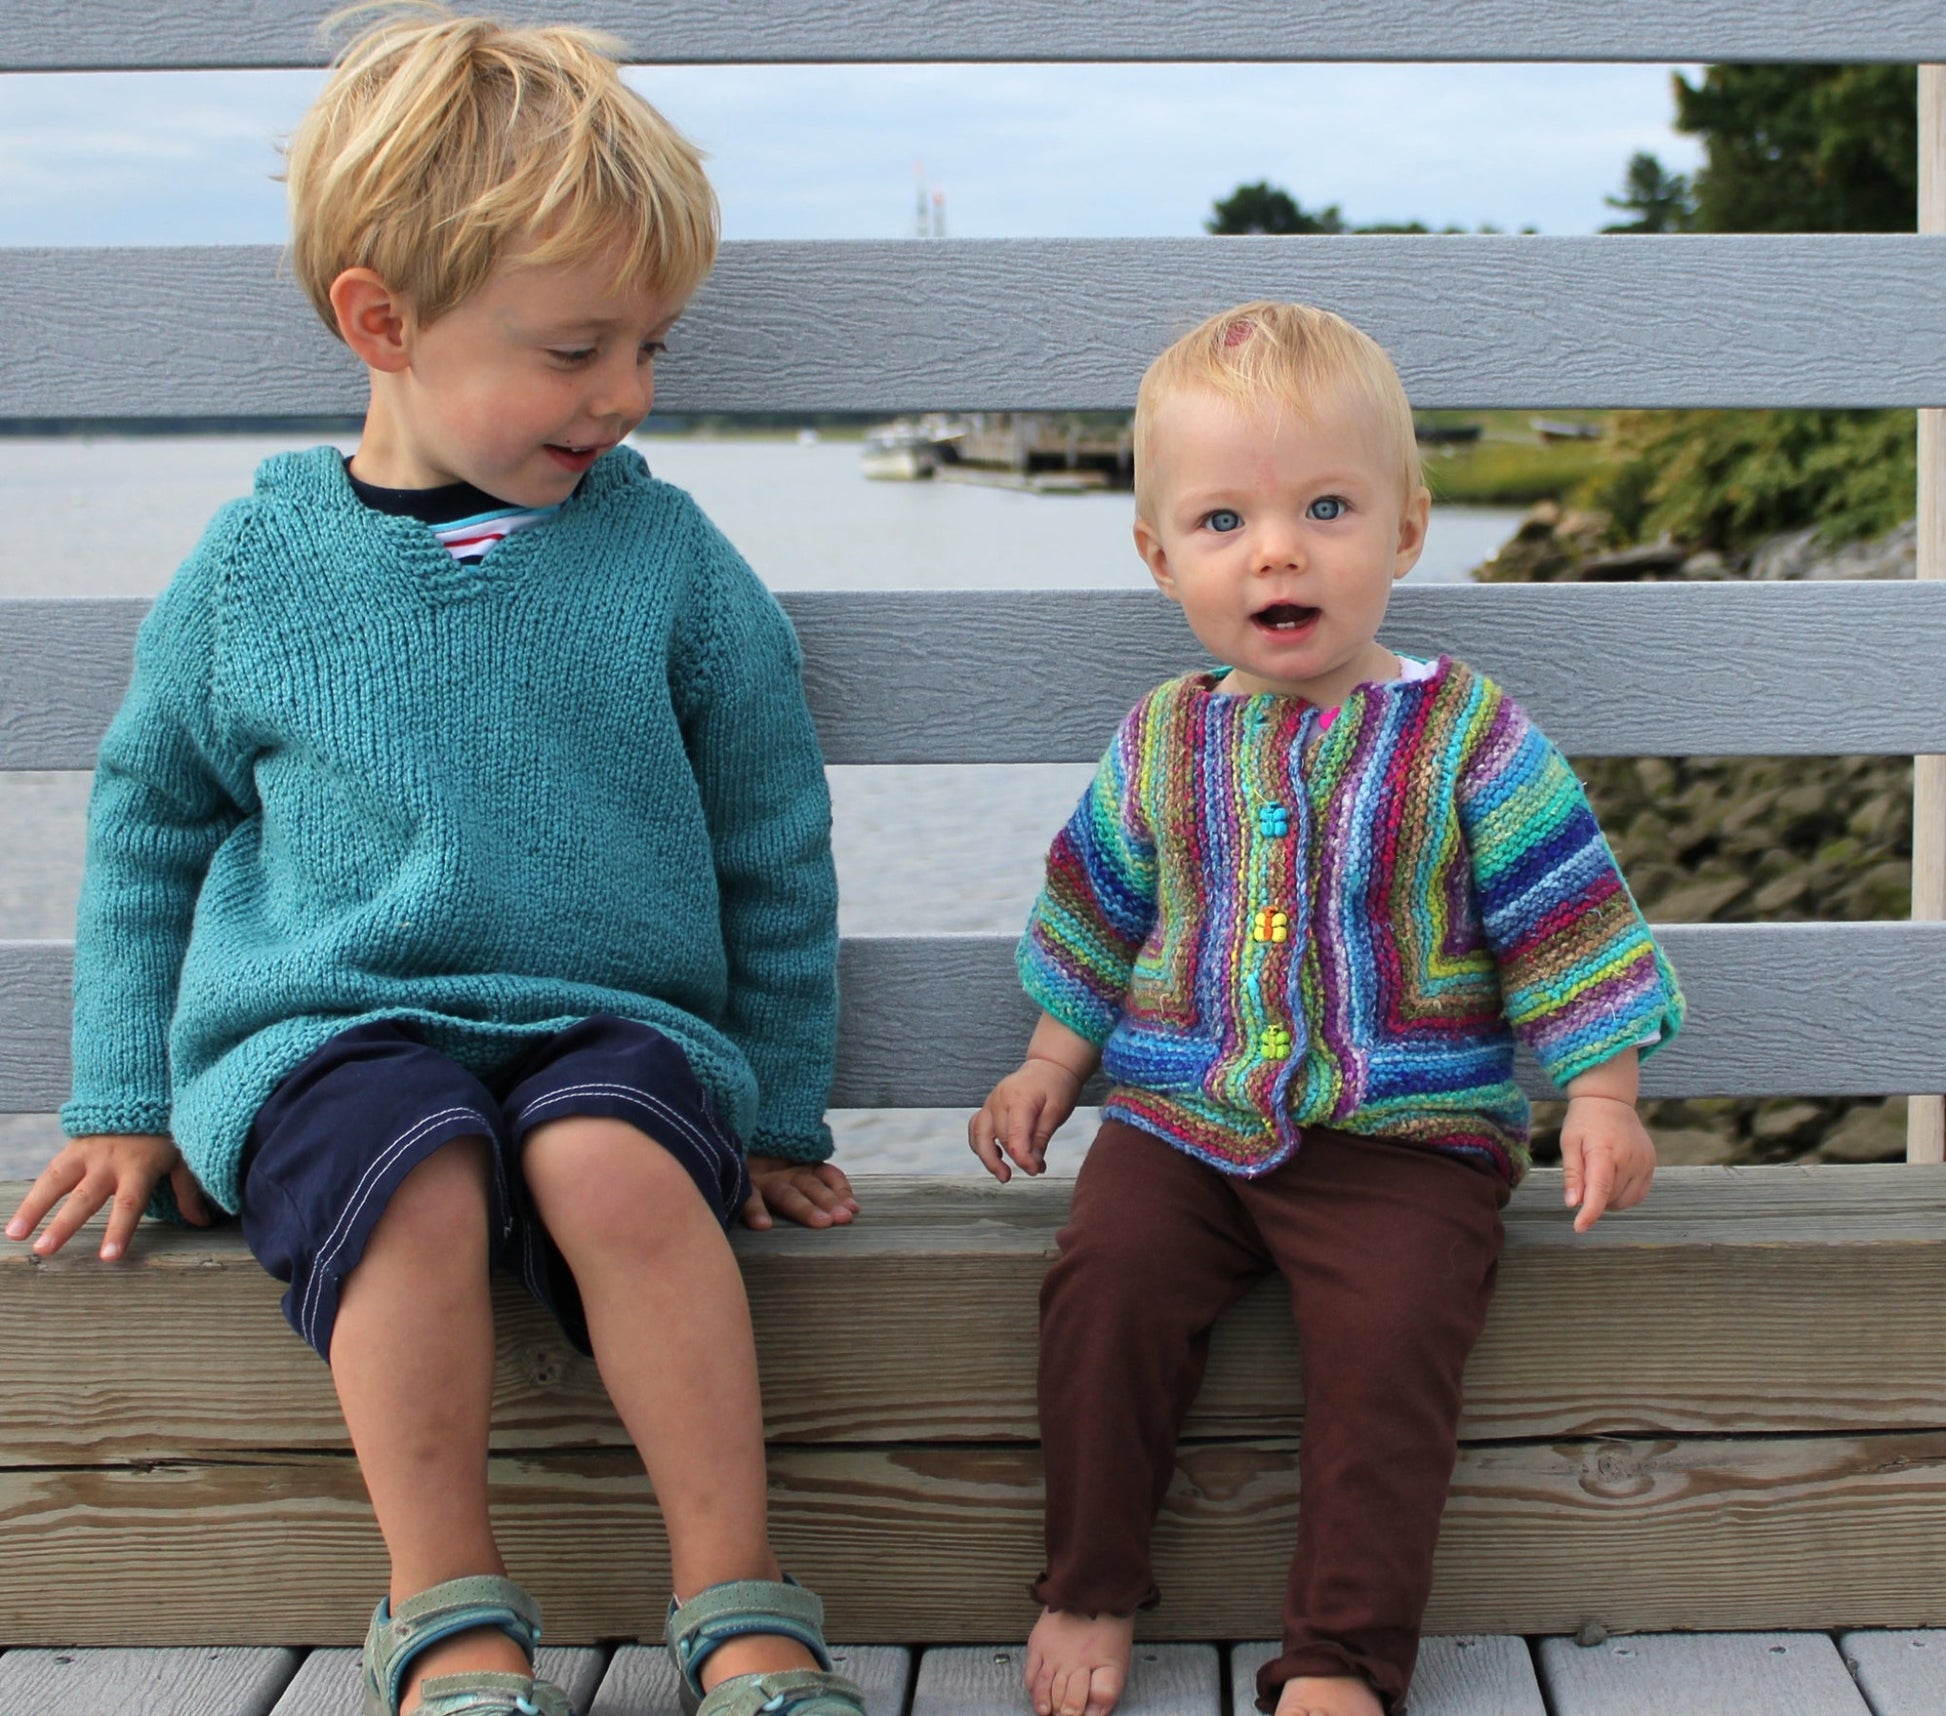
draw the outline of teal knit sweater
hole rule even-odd
[[[632,451],[610,452],[553,519],[511,536],[475,565],[458,564],[424,524],[365,508],[329,447],[270,459],[251,496],[222,510],[141,628],[131,689],[103,744],[93,793],[76,950],[73,1096],[60,1117],[68,1133],[170,1133],[216,1203],[238,1208],[240,1156],[256,1110],[293,1067],[334,1034],[377,1017],[413,1022],[437,1049],[482,1072],[583,1016],[615,1012],[672,1036],[750,1150],[810,1161],[831,1153],[823,1115],[835,1051],[836,894],[826,785],[789,623],[745,563],[683,492],[654,480]]]

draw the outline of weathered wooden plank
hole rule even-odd
[[[586,1706],[589,1716],[681,1716],[678,1678],[663,1646],[658,1645],[629,1645],[616,1652],[590,1708]],[[902,1646],[832,1646],[833,1668],[855,1681],[865,1691],[868,1716],[904,1716],[906,1695],[912,1676],[911,1652]]]
[[[148,1649],[12,1650],[0,1657],[0,1709],[38,1716],[140,1716],[265,1716],[298,1667],[298,1653],[290,1649],[177,1647]],[[150,1603],[160,1613],[170,1612],[172,1602]]]
[[[1121,60],[1512,60],[1629,61],[1946,59],[1946,29],[1924,0],[1878,0],[1869,8],[1841,9],[1813,0],[1641,0],[1621,10],[1577,0],[1456,0],[1434,9],[1399,0],[1208,0],[1159,8],[1136,0],[1104,0],[1079,12],[1015,0],[943,5],[937,0],[697,0],[678,8],[646,8],[633,0],[583,0],[574,18],[621,37],[633,59],[662,63]],[[131,32],[117,0],[67,0],[56,8],[11,4],[0,10],[0,71],[314,65],[326,58],[316,28],[332,6],[327,0],[173,0],[144,12],[144,29]],[[510,0],[503,15],[554,19],[558,12],[533,0]]]
[[[1638,1716],[1647,1711],[1707,1711],[1712,1716],[1871,1716],[1830,1639],[1821,1634],[1769,1632],[1722,1636],[1688,1634],[1621,1638],[1584,1648],[1567,1639],[1551,1638],[1540,1642],[1540,1673],[1555,1716]]]
[[[1680,1037],[1646,1063],[1642,1088],[1650,1096],[1901,1094],[1946,1085],[1946,987],[1935,981],[1946,955],[1946,925],[1931,922],[1775,925],[1670,925],[1659,932],[1690,999],[1689,1023]],[[935,937],[849,937],[842,943],[840,1049],[832,1102],[843,1108],[977,1107],[997,1080],[1015,1067],[1036,1015],[1014,976],[1012,936],[951,935]],[[65,1101],[69,1082],[68,1013],[69,943],[0,941],[0,1112],[48,1113]],[[1523,1084],[1536,1098],[1558,1094],[1524,1055],[1516,1067]]]
[[[1930,1626],[1946,1622],[1946,1432],[1859,1437],[1503,1444],[1461,1451],[1427,1624],[1435,1632],[1572,1632],[1591,1621],[1616,1630]],[[267,1637],[354,1643],[385,1563],[355,1466],[348,1458],[269,1456],[226,1464],[0,1472],[0,1635],[27,1642],[180,1643],[186,1630],[208,1644]],[[1041,1557],[1039,1460],[1030,1448],[775,1448],[769,1500],[779,1557],[825,1599],[833,1633],[956,1642],[1025,1637],[1035,1613],[1024,1586]],[[659,1637],[669,1572],[653,1501],[632,1457],[603,1451],[496,1458],[491,1469],[496,1526],[513,1572],[541,1598],[557,1641]],[[1142,1623],[1151,1638],[1259,1637],[1274,1627],[1296,1523],[1295,1445],[1285,1440],[1185,1445],[1156,1533],[1163,1606]]]
[[[345,1648],[313,1651],[304,1660],[269,1716],[359,1716],[363,1708],[359,1681],[360,1651]],[[552,1680],[566,1692],[575,1711],[585,1710],[602,1681],[608,1654],[600,1648],[543,1646],[537,1654],[536,1667],[540,1676]]]
[[[1536,1173],[1514,1198],[1496,1308],[1469,1370],[1465,1438],[1920,1429],[1946,1423],[1946,1295],[1946,1168],[1827,1166],[1809,1168],[1664,1170],[1648,1203],[1576,1237],[1561,1206],[1558,1171]],[[1032,1442],[1036,1299],[1071,1185],[860,1179],[863,1218],[850,1229],[737,1236],[756,1321],[769,1436],[785,1443]],[[144,1228],[126,1262],[106,1266],[77,1247],[48,1263],[11,1244],[0,1249],[0,1465],[222,1458],[265,1447],[326,1452],[347,1445],[326,1370],[282,1323],[278,1288],[247,1255],[238,1234]],[[501,1283],[494,1445],[503,1451],[628,1446],[594,1370],[511,1283]],[[1205,1388],[1189,1422],[1191,1437],[1291,1435],[1302,1421],[1296,1345],[1281,1284],[1267,1282],[1218,1328]],[[209,1388],[206,1354],[249,1354]],[[1563,1315],[1562,1306],[1626,1306],[1626,1315]],[[0,1187],[0,1214],[15,1206],[18,1187]]]
[[[1310,300],[1347,314],[1391,350],[1417,406],[1929,406],[1946,404],[1946,305],[1933,287],[1946,267],[1946,236],[1825,234],[1647,237],[1427,236],[729,244],[657,376],[663,410],[1126,409],[1153,354],[1206,313],[1265,295]],[[22,248],[0,250],[0,417],[279,416],[363,411],[364,373],[322,326],[270,247]]]
[[[1433,1636],[1423,1640],[1410,1692],[1410,1716],[1547,1716],[1527,1644],[1518,1636]],[[1277,1641],[1263,1641],[1233,1645],[1230,1656],[1231,1716],[1253,1716],[1255,1675],[1262,1665],[1282,1651]]]
[[[928,1649],[921,1659],[910,1716],[1021,1716],[1031,1708],[1022,1690],[1026,1647],[1023,1643]],[[1221,1673],[1217,1650],[1208,1644],[1140,1644],[1133,1653],[1126,1689],[1116,1708],[1124,1716],[1221,1716]]]
[[[1932,688],[1946,672],[1946,586],[1911,584],[1408,585],[1395,592],[1385,638],[1408,654],[1450,653],[1499,678],[1569,755],[1893,754],[1946,750],[1946,713]],[[781,597],[805,649],[807,691],[827,760],[835,764],[1093,762],[1127,711],[1149,687],[1206,660],[1172,605],[1149,591],[917,592],[788,592]],[[134,634],[146,601],[0,601],[0,769],[87,769],[127,683]]]
[[[1946,1716],[1946,1631],[1874,1632],[1847,1632],[1836,1641],[1846,1664],[1876,1716]]]

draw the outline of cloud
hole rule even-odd
[[[1670,132],[1669,70],[1646,66],[1334,65],[636,67],[629,79],[709,152],[731,238],[896,238],[912,230],[915,157],[946,194],[948,227],[957,236],[1150,236],[1196,232],[1213,199],[1244,180],[1270,177],[1312,207],[1336,201],[1350,217],[1591,232],[1609,216],[1601,197],[1619,185],[1629,154],[1650,148],[1678,171],[1695,164],[1695,143]],[[287,134],[322,81],[318,71],[13,75],[0,81],[0,244],[278,242],[285,232],[276,140]]]

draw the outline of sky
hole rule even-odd
[[[1241,183],[1269,178],[1311,209],[1336,202],[1351,222],[1406,221],[1586,234],[1617,217],[1604,205],[1635,150],[1654,151],[1672,171],[1694,168],[1696,143],[1671,131],[1670,67],[1618,65],[1255,65],[678,67],[630,69],[629,80],[707,152],[729,239],[898,238],[913,231],[917,163],[942,197],[946,230],[951,237],[1182,236],[1199,232],[1213,200]],[[0,75],[0,245],[280,242],[285,230],[277,148],[323,80],[320,71]]]

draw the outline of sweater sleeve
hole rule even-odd
[[[831,1156],[834,1144],[824,1117],[835,1063],[837,1028],[837,890],[830,838],[831,812],[822,756],[803,691],[801,655],[787,617],[732,545],[699,512],[695,514],[696,602],[676,672],[685,736],[711,831],[730,981],[723,1029],[751,1065],[759,1088],[758,1122],[745,1143],[751,1152],[813,1163]]]
[[[1485,937],[1499,967],[1505,1016],[1518,1038],[1533,1050],[1547,1075],[1560,1086],[1632,1046],[1647,1054],[1676,1035],[1686,1008],[1674,973],[1631,896],[1579,782],[1565,759],[1503,690],[1482,680],[1483,707],[1460,777],[1459,805]]]
[[[250,792],[247,769],[229,752],[214,699],[221,587],[243,525],[240,505],[220,514],[140,627],[130,688],[101,745],[89,804],[86,855],[75,938],[72,1096],[59,1117],[68,1135],[169,1132],[171,1110],[169,1031],[198,893],[215,850],[245,814],[238,799]]]
[[[1142,808],[1139,772],[1144,703],[1126,719],[1073,814],[1054,840],[1046,861],[1046,878],[1017,949],[1017,969],[1026,992],[1048,1014],[1097,1045],[1106,1041],[1121,1017],[1137,957],[1157,918],[1157,873],[1155,842]]]

